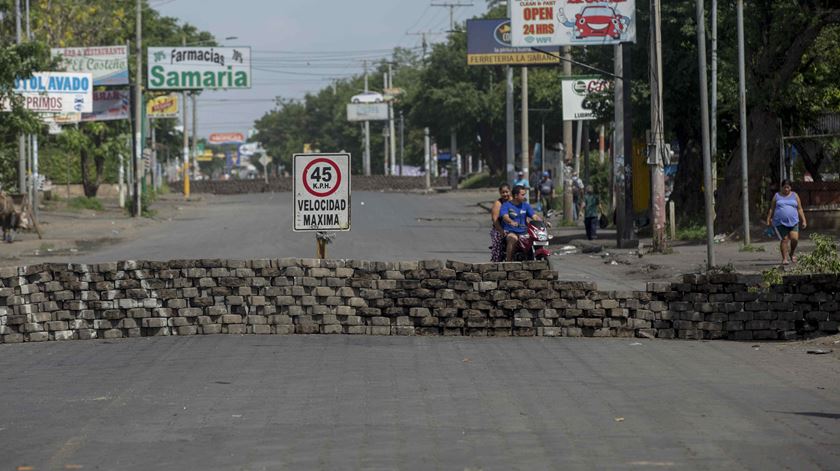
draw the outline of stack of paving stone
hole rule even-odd
[[[733,274],[687,275],[681,283],[649,283],[645,292],[599,291],[593,283],[560,281],[546,262],[468,264],[454,261],[384,262],[341,260],[284,259],[276,260],[178,260],[166,262],[124,262],[93,265],[44,265],[0,269],[0,343],[149,336],[223,334],[317,334],[626,337],[698,339],[775,339],[837,332],[840,319],[837,276],[790,277],[770,290],[760,288],[760,277]]]
[[[245,180],[204,180],[191,182],[191,193],[204,193],[224,195],[275,192],[293,192],[293,183],[290,177],[271,179],[267,185],[263,179]],[[368,176],[354,175],[351,182],[353,191],[413,191],[425,189],[425,177],[407,177],[378,175]],[[442,187],[449,186],[449,182],[445,176],[433,179],[431,183],[433,187]],[[178,192],[183,188],[183,182],[171,182],[170,187],[173,191]]]

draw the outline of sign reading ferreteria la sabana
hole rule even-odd
[[[251,47],[149,47],[148,52],[148,89],[153,90],[216,89],[251,89]]]

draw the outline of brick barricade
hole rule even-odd
[[[646,291],[599,291],[593,283],[560,281],[546,262],[468,264],[454,261],[384,262],[337,260],[283,259],[275,260],[177,260],[166,262],[129,261],[94,265],[50,264],[0,269],[0,343],[151,336],[215,334],[316,334],[625,337],[699,339],[785,339],[837,333],[840,319],[840,277],[823,275],[785,277],[783,284],[762,290],[759,276],[734,274],[686,275],[681,283],[649,283]]]
[[[293,183],[291,177],[271,179],[266,185],[264,179],[246,180],[212,180],[190,181],[190,193],[206,193],[224,195],[276,192],[293,192]],[[351,181],[353,191],[417,191],[425,189],[425,177],[407,177],[375,175],[371,176],[353,175]],[[450,185],[448,179],[439,177],[431,181],[432,187],[445,187]],[[170,189],[175,192],[180,192],[183,188],[183,182],[170,182]]]

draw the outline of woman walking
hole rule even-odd
[[[491,262],[503,262],[506,256],[505,235],[500,222],[500,210],[502,205],[511,199],[511,188],[509,184],[503,183],[499,188],[499,197],[494,203],[491,210],[492,226],[490,234],[491,236],[491,244],[490,248],[491,254]]]
[[[800,225],[802,229],[807,228],[807,223],[800,198],[796,193],[791,191],[791,183],[785,178],[781,183],[779,192],[774,195],[766,221],[767,225],[773,227],[780,240],[780,248],[782,259],[782,264],[796,263],[795,251],[798,244]]]

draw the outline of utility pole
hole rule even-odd
[[[748,157],[747,123],[746,108],[745,75],[745,56],[743,4],[743,0],[737,0],[737,19],[738,49],[739,87],[739,106],[740,128],[741,168],[742,193],[741,197],[742,203],[742,212],[744,231],[744,245],[750,245],[751,241],[750,233],[749,198]]]
[[[135,140],[133,161],[134,175],[134,217],[138,218],[142,215],[141,198],[141,183],[140,160],[142,153],[142,108],[144,105],[142,94],[143,75],[142,70],[143,65],[142,58],[142,0],[137,0],[136,7],[136,60],[137,64],[135,90]]]
[[[662,252],[666,250],[665,226],[666,219],[665,214],[664,161],[664,117],[662,99],[663,101],[663,74],[661,47],[661,7],[660,0],[651,0],[650,71],[651,107],[651,140],[648,157],[652,191],[651,209],[653,222],[652,243],[654,252]]]
[[[515,140],[514,107],[514,74],[513,69],[509,64],[506,68],[506,166],[507,182],[513,182],[515,174]],[[511,1],[507,1],[507,17],[511,17],[512,6]]]
[[[400,114],[400,159],[399,176],[403,176],[404,159],[405,145],[405,123],[403,111],[401,109]]]
[[[183,164],[184,184],[183,191],[185,199],[190,199],[190,172],[189,149],[189,131],[187,97],[187,92],[183,90],[181,98],[183,108],[182,111],[182,123],[183,129],[182,138],[182,154]],[[182,46],[186,47],[186,37],[182,34]]]
[[[457,7],[469,6],[473,6],[473,3],[463,3],[457,2],[459,3],[433,3],[429,6],[444,7],[448,7],[450,10],[450,28],[449,32],[452,33],[454,32],[454,9]]]
[[[706,56],[706,44],[704,16],[704,0],[696,0],[696,22],[698,49],[698,66],[700,78],[700,87],[702,142],[704,173],[704,192],[706,209],[707,243],[707,269],[715,268],[714,239],[714,206],[710,144],[709,114],[708,101],[708,86]]]
[[[191,92],[192,129],[192,137],[191,152],[194,168],[194,175],[199,175],[200,173],[199,163],[197,159],[197,116],[198,118],[197,109],[197,99],[195,91]]]
[[[529,122],[528,109],[529,105],[528,98],[528,67],[524,65],[521,69],[521,143],[522,149],[521,170],[526,181],[530,182],[530,178],[529,171],[530,167],[529,150]],[[530,190],[527,197],[530,199]]]
[[[632,176],[631,158],[632,154],[632,117],[630,107],[630,62],[629,51],[624,50],[625,44],[616,44],[615,49],[615,121],[616,125],[614,143],[614,192],[616,204],[617,247],[622,248],[634,248],[638,246],[638,241],[635,237],[633,225]]]
[[[563,133],[564,155],[561,155],[560,177],[561,181],[564,220],[570,225],[574,220],[572,187],[568,182],[570,175],[566,175],[566,162],[571,161],[574,147],[573,140],[573,122],[567,120],[563,122]],[[563,66],[563,76],[569,78],[572,74],[572,51],[571,46],[563,46],[563,53],[564,57]]]
[[[18,138],[19,150],[18,183],[18,192],[22,194],[27,193],[26,184],[26,162],[27,158],[26,153],[26,137],[21,133]],[[21,9],[20,0],[16,0],[15,4],[16,12],[16,42],[19,46],[22,42]]]
[[[425,173],[425,187],[428,192],[431,188],[431,152],[430,131],[427,126],[424,130],[424,151]]]
[[[396,167],[396,139],[395,124],[396,118],[395,116],[393,102],[389,101],[388,103],[389,111],[390,154],[391,169],[390,174],[393,175],[397,174]],[[393,88],[393,76],[392,65],[389,61],[388,66],[388,79],[387,88]]]
[[[718,4],[717,0],[711,0],[710,22],[711,30],[711,96],[710,143],[712,163],[712,186],[713,190],[717,190],[718,176],[718,171],[716,162],[717,150],[717,125],[718,103],[718,33],[717,22]]]
[[[451,127],[450,152],[450,182],[453,189],[457,189],[459,177],[460,163],[458,158],[457,141],[457,136],[455,127]]]
[[[371,176],[371,166],[370,143],[370,123],[367,119],[364,123],[364,145],[363,166],[364,176]],[[367,59],[364,62],[364,91],[368,93],[368,72]]]
[[[32,213],[36,223],[39,218],[38,199],[38,186],[40,181],[39,170],[39,158],[38,135],[34,133],[31,137],[31,153],[32,157],[31,164],[31,180],[30,184]],[[31,30],[30,15],[30,0],[26,0],[26,34],[29,41],[33,41],[33,35]]]

